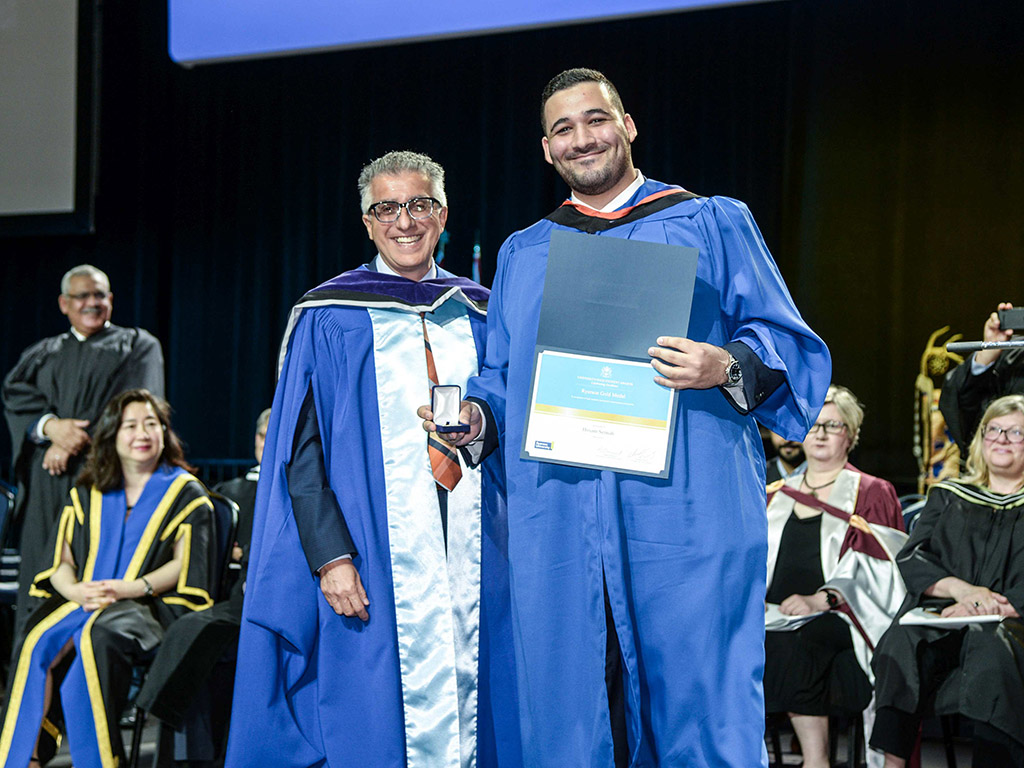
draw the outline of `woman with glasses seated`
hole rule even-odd
[[[62,730],[67,734],[73,764],[79,768],[109,768],[126,763],[118,724],[127,699],[132,667],[152,655],[168,623],[184,612],[209,608],[211,502],[202,486],[187,470],[179,440],[170,428],[168,404],[142,388],[124,392],[108,402],[99,418],[85,466],[61,514],[52,546],[53,564],[34,578],[33,591],[46,601],[30,616],[14,659],[0,733],[0,765],[16,768],[42,765],[54,754]]]
[[[870,744],[885,752],[887,768],[902,768],[912,753],[922,715],[958,713],[974,721],[974,766],[1024,766],[1024,624],[1019,615],[1024,606],[1024,395],[1010,395],[995,400],[987,409],[969,447],[966,475],[958,481],[944,480],[933,485],[911,537],[897,558],[909,593],[898,615],[913,611],[927,621],[942,617],[963,619],[964,625],[945,627],[893,623],[880,641],[874,657],[878,710]]]
[[[767,713],[788,713],[807,768],[828,766],[828,716],[834,714],[858,715],[869,705],[872,695],[870,663],[871,649],[888,626],[905,593],[893,556],[906,540],[899,501],[891,483],[859,471],[848,462],[848,455],[859,439],[864,409],[847,388],[831,385],[820,415],[804,441],[805,471],[768,486],[768,576],[767,603],[777,606],[787,624],[776,631],[767,631],[764,685]]]

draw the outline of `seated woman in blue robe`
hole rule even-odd
[[[168,404],[143,388],[120,393],[107,404],[97,424],[87,462],[63,509],[52,545],[53,564],[34,578],[33,592],[46,600],[32,615],[18,643],[0,730],[0,764],[12,768],[43,765],[55,752],[62,732],[67,735],[73,764],[79,768],[114,768],[126,761],[117,723],[127,699],[131,667],[152,655],[166,627],[178,615],[210,606],[209,585],[211,575],[212,505],[203,486],[188,472],[180,442],[170,427]]]

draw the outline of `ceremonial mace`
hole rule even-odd
[[[964,355],[967,355],[977,351],[990,350],[1002,350],[1019,349],[1024,348],[1024,338],[1016,338],[1008,341],[988,342],[983,341],[955,342],[951,342],[947,343],[946,348],[948,352]]]

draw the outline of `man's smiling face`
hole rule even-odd
[[[413,219],[406,208],[402,208],[396,221],[382,224],[371,212],[364,213],[362,218],[369,237],[373,241],[386,264],[398,274],[413,280],[419,280],[428,272],[432,264],[432,256],[447,219],[447,208],[443,207],[424,219]],[[430,182],[425,174],[413,171],[406,171],[395,175],[379,175],[373,179],[370,186],[371,196],[374,203],[385,201],[404,203],[416,197],[435,197]]]
[[[85,337],[91,336],[104,328],[111,315],[112,307],[112,295],[106,282],[87,275],[76,275],[70,279],[69,293],[60,295],[58,304],[61,312],[67,316],[72,327]]]
[[[546,129],[542,144],[546,160],[552,164],[572,190],[582,197],[596,197],[632,182],[635,172],[632,165],[630,146],[637,133],[631,117],[623,114],[614,104],[606,87],[598,82],[586,82],[554,93],[547,102],[544,109]]]

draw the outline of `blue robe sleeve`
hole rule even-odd
[[[737,411],[745,415],[755,408],[768,396],[784,383],[784,375],[765,366],[747,345],[738,341],[722,345],[740,365],[742,376],[741,383],[745,405],[740,405],[727,388],[722,387],[730,402]]]
[[[715,280],[722,291],[722,309],[729,341],[744,343],[768,371],[752,377],[754,388],[750,409],[760,423],[788,439],[802,440],[820,410],[831,376],[831,359],[825,343],[804,323],[747,206],[740,201],[715,196],[701,211],[702,225],[716,273]]]

